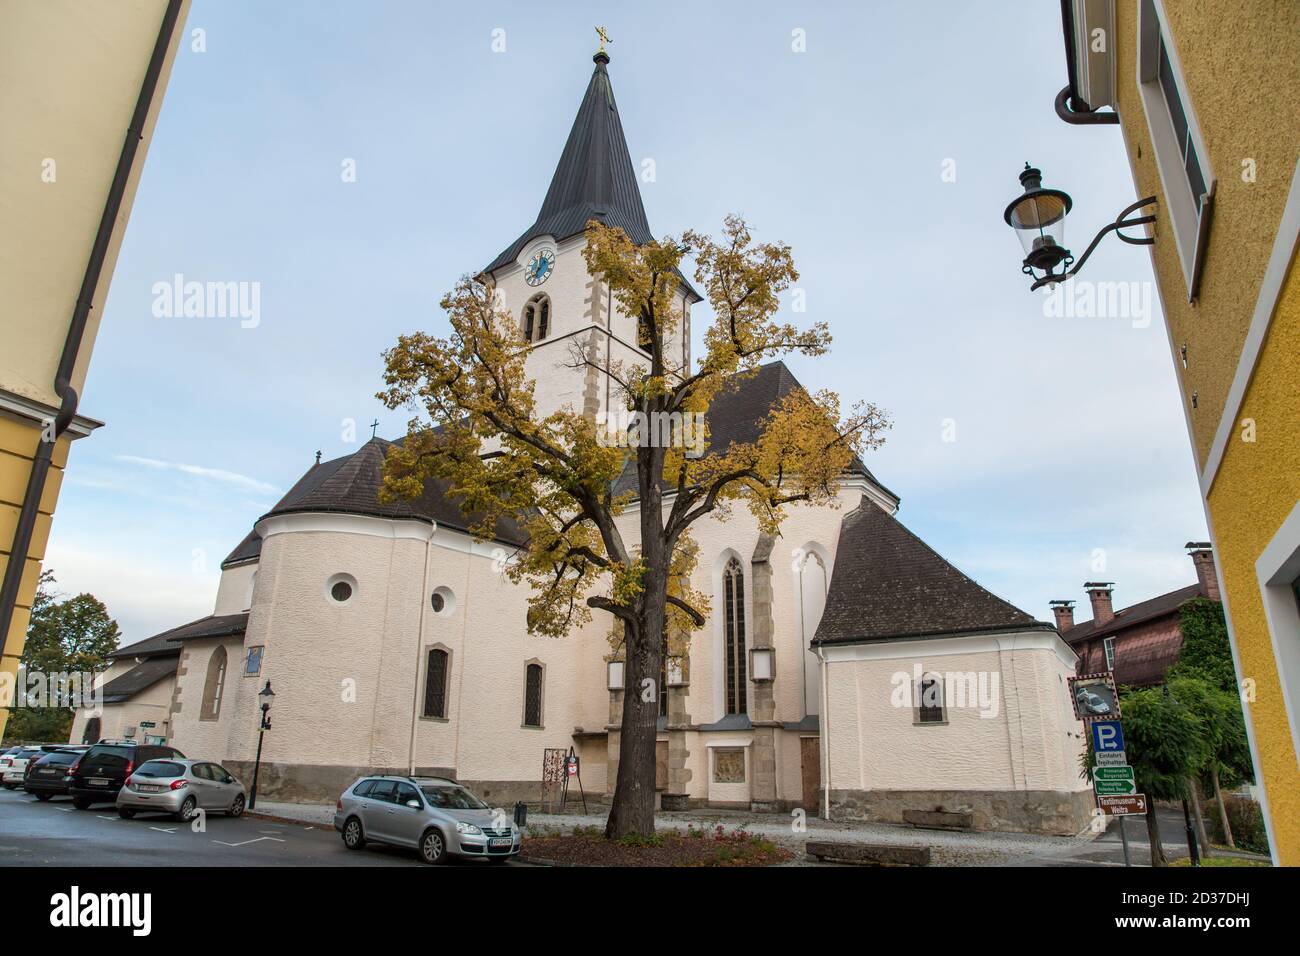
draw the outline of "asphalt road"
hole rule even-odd
[[[361,851],[348,851],[332,826],[314,827],[278,823],[250,816],[233,819],[214,814],[205,817],[203,831],[161,815],[142,814],[130,821],[121,819],[112,804],[98,804],[86,811],[75,809],[66,797],[41,802],[21,791],[0,791],[0,866],[337,866],[422,867],[413,853],[371,844]]]

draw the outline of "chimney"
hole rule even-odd
[[[1074,609],[1075,602],[1072,600],[1058,599],[1049,602],[1055,617],[1056,627],[1061,634],[1068,632],[1074,625]]]
[[[1083,587],[1088,594],[1091,602],[1095,626],[1100,627],[1112,620],[1115,616],[1113,608],[1111,593],[1113,589],[1113,582],[1086,582]]]
[[[1208,598],[1215,601],[1221,601],[1211,542],[1188,542],[1185,547],[1193,561],[1202,593]]]

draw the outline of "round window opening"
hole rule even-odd
[[[357,588],[357,583],[355,578],[349,574],[340,573],[332,576],[326,581],[326,593],[332,601],[341,604],[347,604],[354,598]]]
[[[452,614],[455,610],[456,604],[453,592],[447,587],[438,587],[432,592],[430,601],[432,609],[435,615],[444,616]]]

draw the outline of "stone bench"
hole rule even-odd
[[[909,809],[902,812],[903,821],[917,828],[952,830],[971,830],[973,826],[973,814],[969,812],[956,812],[936,810],[913,810]]]
[[[882,844],[807,841],[806,848],[807,856],[827,862],[881,866],[929,866],[932,850],[927,846],[918,847]]]

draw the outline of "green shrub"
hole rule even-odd
[[[1261,809],[1258,803],[1245,797],[1225,793],[1225,804],[1236,847],[1243,850],[1265,854],[1269,853],[1266,833]],[[1226,837],[1223,832],[1217,802],[1212,799],[1207,801],[1205,813],[1211,831],[1210,838],[1215,844],[1226,845]]]

